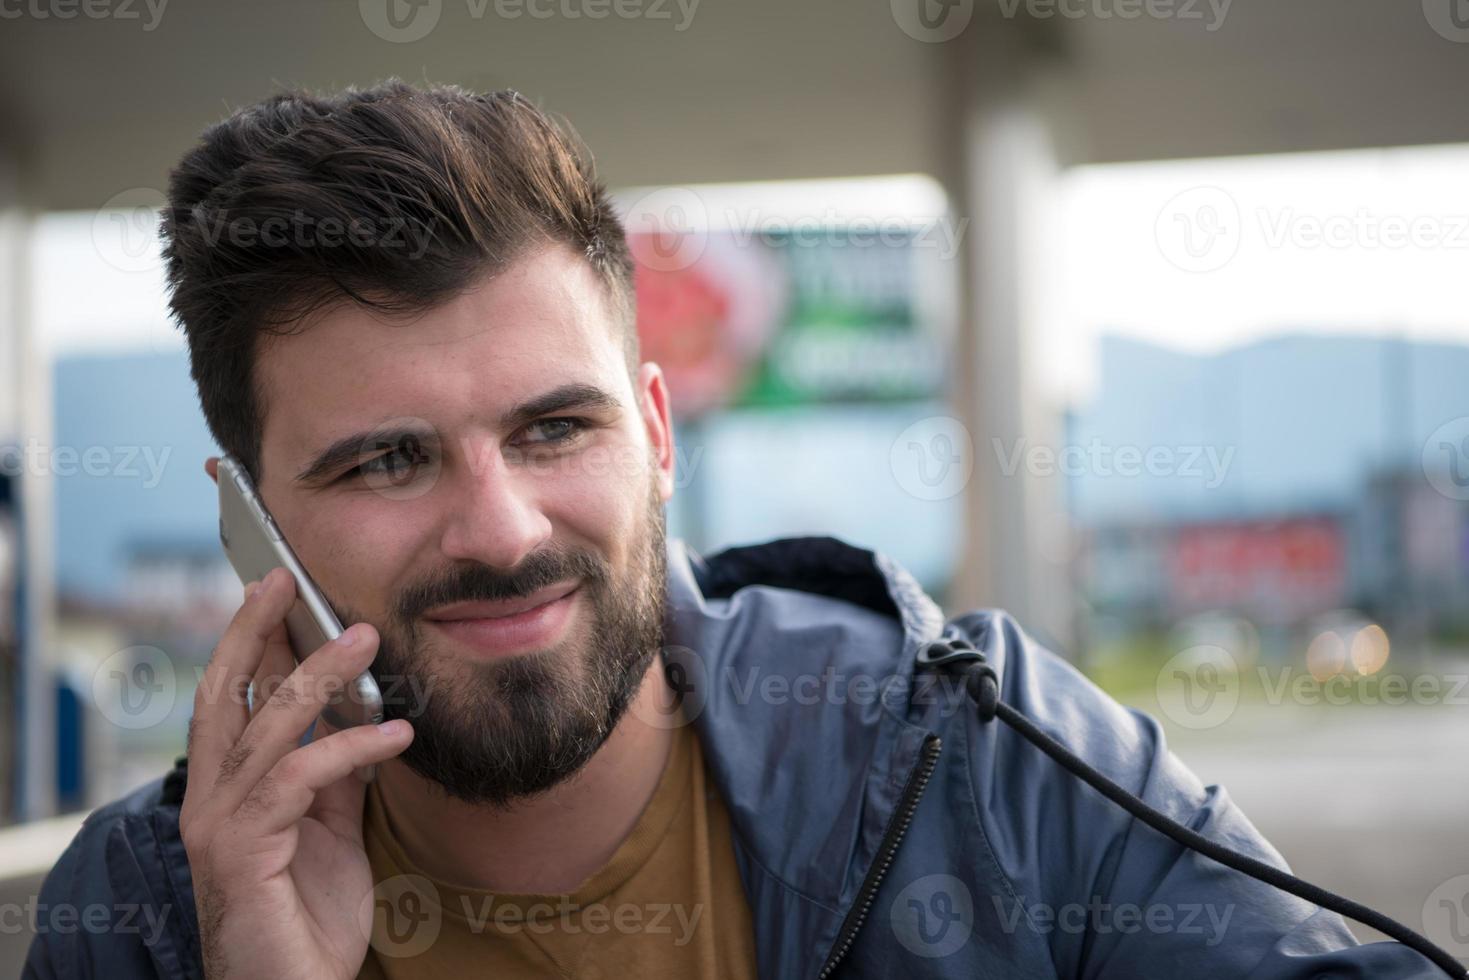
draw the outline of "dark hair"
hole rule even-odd
[[[453,298],[483,272],[503,268],[533,248],[552,243],[566,244],[585,257],[607,286],[629,373],[635,375],[639,358],[634,313],[633,266],[621,224],[577,137],[513,90],[478,95],[452,85],[419,89],[394,79],[367,89],[352,89],[327,97],[288,91],[239,110],[208,128],[172,172],[162,226],[171,309],[185,332],[203,414],[215,440],[259,481],[264,404],[251,372],[260,335],[294,333],[312,313],[346,299],[388,313],[416,313]]]

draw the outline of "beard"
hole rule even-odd
[[[482,564],[457,565],[450,573],[408,588],[399,595],[370,672],[384,692],[384,718],[408,718],[416,730],[412,743],[398,758],[424,779],[437,783],[449,797],[471,804],[503,809],[551,789],[585,767],[612,733],[638,691],[651,662],[662,646],[667,600],[664,511],[654,483],[630,552],[629,570],[619,580],[603,557],[589,550],[535,551],[508,574]],[[580,580],[577,594],[585,611],[560,645],[489,662],[469,662],[435,651],[435,641],[424,635],[422,612],[451,602],[516,599],[568,578]]]

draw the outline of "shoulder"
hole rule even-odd
[[[180,763],[167,775],[154,780],[91,813],[44,880],[37,899],[34,937],[26,964],[26,977],[158,976],[162,964],[178,968],[162,975],[186,975],[194,912],[191,879],[177,824],[186,770]]]

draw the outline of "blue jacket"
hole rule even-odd
[[[1142,826],[997,722],[984,723],[961,690],[913,667],[916,654],[947,625],[939,607],[890,558],[829,538],[797,538],[726,550],[705,560],[676,539],[668,542],[670,619],[664,656],[731,815],[737,862],[751,911],[762,977],[1047,978],[1439,978],[1430,961],[1397,942],[1357,945],[1339,917],[1209,861]],[[190,870],[176,823],[187,770],[181,765],[165,777],[93,813],[46,880],[25,977],[181,978],[202,975]],[[949,621],[998,668],[1003,699],[1110,777],[1192,828],[1271,864],[1286,866],[1219,786],[1206,787],[1168,751],[1156,721],[1118,705],[1060,659],[1039,647],[1003,612],[972,611]],[[47,928],[47,909],[109,908],[115,929]]]

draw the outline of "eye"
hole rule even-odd
[[[393,447],[381,443],[377,448],[389,448],[387,452],[370,459],[342,475],[343,480],[356,476],[364,476],[399,484],[407,482],[419,468],[429,462],[429,457],[419,444],[417,439],[406,438]]]
[[[570,442],[585,431],[589,426],[585,419],[573,417],[556,417],[539,420],[526,427],[525,432],[539,430],[544,434],[544,438],[526,440],[533,445],[558,445]]]

